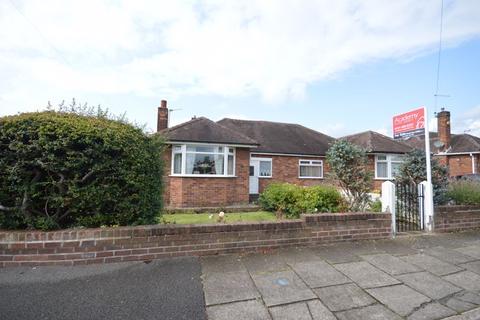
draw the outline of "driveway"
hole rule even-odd
[[[205,319],[204,299],[200,277],[200,265],[197,258],[181,258],[155,261],[149,263],[126,263],[70,267],[7,268],[0,270],[0,319],[12,320],[19,319],[130,319]]]
[[[202,258],[202,274],[207,312],[209,320],[237,319],[260,320],[301,319],[444,319],[467,320],[480,319],[480,235],[478,231],[466,233],[401,237],[391,240],[354,242],[307,248],[294,248],[261,254],[220,256]]]

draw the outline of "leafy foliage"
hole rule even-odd
[[[407,154],[400,168],[396,179],[401,182],[418,184],[419,183],[427,180],[426,161],[426,156],[425,152],[418,150],[413,150]],[[440,164],[437,159],[431,158],[432,179],[434,198],[434,203],[439,204],[443,203],[447,200],[445,196],[448,186],[448,170],[446,166]]]
[[[361,211],[365,210],[369,203],[370,199],[370,193],[372,185],[372,173],[368,170],[367,165],[368,160],[365,151],[349,142],[342,140],[338,140],[332,145],[327,153],[327,161],[331,169],[331,175],[339,184],[345,194],[348,205],[348,210],[353,211]]]
[[[321,185],[309,187],[303,187],[286,183],[273,183],[268,185],[264,191],[260,196],[259,201],[264,210],[278,212],[285,215],[288,218],[298,218],[301,213],[326,212],[337,212],[342,208],[343,200],[341,195],[334,187]]]
[[[447,198],[451,200],[456,204],[461,205],[480,205],[480,182],[476,181],[462,180],[458,181],[450,182],[447,193]]]
[[[161,207],[162,175],[163,163],[161,155],[163,143],[159,137],[145,135],[141,129],[127,123],[123,119],[110,120],[107,113],[99,108],[95,114],[88,112],[94,109],[75,109],[75,102],[70,110],[51,111],[28,113],[0,118],[0,227],[14,229],[26,228],[51,229],[75,226],[96,227],[104,225],[124,225],[153,223]]]

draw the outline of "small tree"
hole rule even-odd
[[[370,201],[369,193],[372,186],[372,176],[367,167],[368,158],[364,150],[346,141],[339,140],[332,145],[327,153],[327,161],[331,169],[331,174],[333,178],[337,180],[345,196],[348,203],[348,209],[351,211],[360,211],[365,210]]]
[[[424,151],[414,150],[407,154],[405,160],[400,167],[399,172],[396,178],[399,182],[413,183],[417,184],[427,180],[426,165],[426,155]],[[448,170],[446,166],[440,164],[436,159],[431,159],[432,179],[434,198],[434,204],[440,204],[445,202],[445,196],[448,186]]]

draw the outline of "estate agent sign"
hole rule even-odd
[[[424,108],[420,108],[393,117],[393,133],[394,139],[403,139],[414,136],[421,135],[425,135],[425,112]]]

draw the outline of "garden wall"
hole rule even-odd
[[[210,255],[240,252],[255,252],[289,246],[302,246],[341,241],[388,238],[391,234],[391,214],[367,213],[347,213],[345,214],[326,214],[302,215],[301,219],[278,222],[229,224],[195,225],[158,225],[96,229],[74,229],[51,232],[27,231],[18,232],[0,231],[0,267],[17,266],[61,265],[77,265],[129,261],[147,261],[166,257]]]
[[[443,232],[460,231],[473,229],[480,228],[480,206],[440,206],[435,208],[434,225],[434,232]]]

